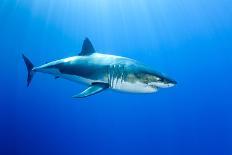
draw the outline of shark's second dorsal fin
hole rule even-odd
[[[81,53],[80,51],[79,55],[82,56],[90,55],[95,52],[95,50],[92,44],[88,38],[85,38],[84,42],[83,43]]]

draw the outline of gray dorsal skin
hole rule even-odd
[[[77,95],[74,95],[73,98],[81,98],[96,94],[97,93],[98,93],[108,88],[109,88],[109,84],[105,83],[94,83],[91,85],[85,90]]]
[[[81,52],[78,54],[81,56],[87,56],[92,54],[96,51],[95,50],[92,44],[88,38],[85,38],[84,42],[83,43]]]

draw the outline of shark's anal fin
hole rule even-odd
[[[98,93],[108,88],[109,88],[109,84],[105,83],[94,83],[87,88],[87,89],[82,92],[78,94],[73,96],[75,98],[81,98],[96,94],[97,93]]]
[[[85,38],[84,42],[83,43],[81,52],[78,54],[81,56],[87,56],[92,54],[96,51],[95,50],[92,44],[88,38]]]

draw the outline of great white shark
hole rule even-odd
[[[28,71],[27,86],[29,86],[32,80],[33,76],[36,72],[40,72],[44,73],[51,74],[56,78],[62,78],[70,80],[76,82],[82,82],[88,85],[88,88],[73,97],[78,98],[86,97],[100,92],[105,90],[109,88],[115,90],[124,92],[137,93],[151,93],[155,92],[160,88],[166,88],[174,86],[178,82],[161,74],[149,68],[137,61],[126,57],[105,54],[97,53],[94,48],[92,44],[88,38],[86,38],[83,43],[81,52],[76,56],[66,58],[50,62],[37,67],[35,67],[28,58],[24,55],[22,55]]]

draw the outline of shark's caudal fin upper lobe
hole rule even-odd
[[[32,70],[34,67],[34,66],[28,58],[23,54],[22,55],[22,56],[26,65],[28,73],[27,80],[27,86],[29,86],[32,80],[34,73],[34,71]]]

